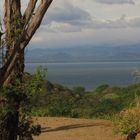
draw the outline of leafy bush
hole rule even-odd
[[[16,79],[13,83],[15,84],[12,84],[7,87],[1,88],[0,91],[0,136],[3,137],[7,136],[7,130],[10,131],[10,130],[17,136],[22,140],[28,138],[32,138],[33,135],[38,135],[41,133],[41,129],[40,125],[33,125],[32,121],[30,119],[27,114],[29,114],[33,102],[32,97],[36,96],[36,93],[40,93],[40,92],[42,88],[42,84],[44,80],[43,78],[42,71],[38,70],[36,74],[33,76],[31,80],[24,83],[25,82],[22,83],[17,80]]]
[[[115,124],[114,122],[115,126],[115,132],[118,133],[122,134],[126,134],[128,135],[128,139],[132,140],[131,139],[133,138],[134,140],[136,136],[140,129],[140,110],[139,106],[136,107],[127,109],[120,112],[120,114],[115,117],[115,122],[114,120]]]
[[[135,100],[136,95],[139,96],[138,92],[140,88],[140,84],[121,88],[119,87],[111,87],[107,85],[105,85],[98,87],[93,91],[86,91],[84,88],[80,87],[76,87],[72,89],[67,88],[57,84],[53,84],[47,81],[44,81],[41,89],[38,93],[32,94],[31,99],[31,106],[32,110],[31,114],[37,116],[61,116],[76,117],[80,117],[89,118],[98,117],[100,118],[104,116],[110,116],[118,113],[122,110],[131,106],[134,106]]]
[[[30,113],[30,116],[39,117],[45,117],[50,115],[49,110],[46,108],[34,108],[36,109],[33,108]]]

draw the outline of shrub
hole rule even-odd
[[[33,125],[33,124],[30,118],[27,114],[29,114],[31,108],[32,98],[41,92],[42,84],[44,80],[43,79],[43,75],[41,70],[37,70],[36,74],[29,80],[31,81],[26,81],[21,83],[19,80],[14,80],[13,84],[10,85],[6,87],[1,88],[0,91],[0,138],[6,136],[7,138],[7,133],[8,131],[12,131],[13,134],[21,140],[28,139],[26,138],[31,138],[32,140],[33,135],[38,135],[41,133],[41,129],[40,125]]]
[[[120,112],[120,114],[115,117],[115,123],[114,121],[115,127],[115,132],[118,133],[123,134],[127,134],[128,136],[128,140],[136,139],[135,138],[138,133],[139,133],[140,125],[140,110],[139,106],[134,107],[136,108],[130,108]]]

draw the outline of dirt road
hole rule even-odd
[[[38,118],[34,121],[41,124],[43,128],[42,130],[42,134],[38,137],[35,137],[35,140],[123,140],[125,139],[120,136],[115,136],[113,133],[113,127],[111,123],[112,122],[101,120],[96,120],[80,119],[62,118],[55,118],[50,117],[46,118]]]

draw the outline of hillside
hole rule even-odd
[[[29,115],[39,117],[47,117],[45,118],[39,118],[34,121],[42,125],[42,135],[35,140],[46,140],[47,137],[50,140],[55,140],[59,139],[66,140],[96,140],[123,140],[123,138],[113,135],[113,126],[111,122],[105,120],[110,120],[115,122],[116,126],[121,126],[117,128],[117,132],[122,133],[122,127],[123,129],[123,134],[130,134],[134,134],[139,130],[138,125],[140,116],[139,107],[137,109],[137,100],[140,95],[139,93],[140,89],[140,84],[136,84],[125,87],[112,87],[108,85],[102,85],[98,87],[92,91],[87,91],[82,87],[76,87],[72,90],[57,84],[53,84],[48,81],[43,81],[41,90],[39,94],[37,93],[31,98]],[[47,118],[51,116],[52,117],[68,117],[66,118]],[[40,78],[36,77],[35,82]],[[87,118],[90,120],[82,119],[82,118]],[[124,112],[124,115],[121,113]],[[126,112],[123,111],[126,110]],[[129,117],[125,116],[131,116]]]
[[[42,130],[42,134],[38,137],[35,137],[35,140],[124,140],[124,137],[120,136],[115,136],[113,133],[113,127],[111,123],[112,122],[101,120],[97,120],[79,119],[61,118],[52,118],[48,117],[50,118],[39,118],[34,121],[37,122],[41,124],[43,128]]]
[[[130,44],[132,45],[115,46],[111,45],[97,46],[86,45],[86,46],[65,47],[51,48],[29,48],[31,49],[27,50],[26,57],[26,62],[31,63],[39,62],[37,63],[53,62],[84,62],[103,61],[133,61],[140,60],[140,44]]]

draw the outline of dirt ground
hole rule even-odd
[[[120,136],[115,136],[113,133],[113,127],[111,123],[112,122],[101,120],[94,120],[84,119],[80,119],[62,118],[48,117],[46,118],[37,118],[36,117],[35,122],[41,124],[42,126],[42,133],[39,137],[35,137],[35,140],[125,140],[125,138]]]

